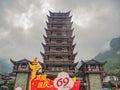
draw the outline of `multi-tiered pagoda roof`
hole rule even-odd
[[[47,73],[49,77],[56,75],[60,72],[63,71],[68,72],[71,76],[75,73],[74,72],[75,67],[74,69],[75,64],[74,63],[75,57],[77,53],[73,53],[74,48],[76,44],[73,44],[73,41],[75,36],[72,35],[74,29],[72,28],[72,24],[71,20],[72,16],[70,16],[70,11],[68,12],[53,12],[49,11],[49,14],[51,15],[47,15],[48,21],[46,21],[47,27],[46,29],[45,27],[46,35],[47,36],[43,35],[45,41],[45,45],[43,42],[42,44],[44,49],[44,53],[41,52],[42,58],[43,56],[43,61],[45,62],[41,63],[40,63],[43,67],[43,72]]]

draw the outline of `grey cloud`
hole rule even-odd
[[[120,36],[120,10],[119,12],[120,6],[120,1],[118,0],[66,0],[16,0],[1,0],[0,3],[0,33],[9,32],[6,36],[1,39],[0,40],[0,57],[3,58],[12,58],[16,60],[19,60],[23,58],[33,59],[34,57],[38,57],[42,62],[42,57],[41,57],[39,52],[44,50],[41,44],[43,41],[44,43],[43,35],[45,32],[44,27],[46,27],[45,21],[47,21],[47,19],[46,15],[48,14],[48,10],[55,11],[67,11],[71,10],[71,15],[73,15],[72,21],[74,22],[73,27],[75,28],[74,33],[76,37],[74,42],[77,44],[74,52],[78,51],[78,55],[76,57],[76,61],[83,59],[90,59],[94,57],[97,53],[99,53],[106,42],[109,42],[112,38]],[[33,26],[29,28],[26,30],[21,26],[14,26],[15,23],[18,23],[18,21],[13,22],[15,21],[12,19],[15,19],[15,15],[18,15],[20,18],[22,14],[25,14],[28,19],[33,23]],[[82,22],[86,25],[84,27],[80,25],[81,21]],[[90,21],[85,21],[86,19],[87,17]],[[82,17],[80,16],[83,15]]]

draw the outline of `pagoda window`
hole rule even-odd
[[[69,69],[68,68],[70,67],[64,67],[64,71],[68,71]]]
[[[57,33],[55,34],[57,35],[61,35],[63,34],[59,32]]]
[[[65,69],[63,67],[59,66],[55,66],[54,69],[56,71],[63,71]]]
[[[90,66],[92,70],[93,69],[96,69],[96,64],[95,66],[94,64]]]
[[[46,65],[46,69],[48,69],[48,65]]]
[[[21,64],[21,68],[25,69],[27,66],[27,64]]]
[[[61,48],[56,48],[56,51],[61,51],[63,49]]]
[[[62,26],[57,26],[57,28],[62,28]]]
[[[65,69],[61,68],[60,67],[60,71],[63,71]]]
[[[62,22],[62,20],[60,19],[56,20],[59,22]]]
[[[59,71],[59,67],[56,67],[56,71]]]
[[[52,31],[51,34],[52,36]]]
[[[57,43],[62,43],[62,40],[56,40]]]
[[[55,70],[54,66],[53,68],[51,68],[52,71],[56,71]]]
[[[62,56],[56,56],[55,58],[58,60],[62,59]]]

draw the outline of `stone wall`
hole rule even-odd
[[[26,90],[28,88],[29,78],[28,80],[29,74],[27,73],[17,73],[17,76],[16,77],[14,89],[18,87],[21,87],[23,89],[21,90]]]
[[[101,81],[100,74],[89,74],[89,78],[90,86],[90,90],[100,90],[102,88]]]

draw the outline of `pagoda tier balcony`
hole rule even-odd
[[[69,60],[70,61],[66,60],[68,61],[60,60],[51,60],[53,61],[49,60],[45,60],[44,63],[46,65],[73,65],[73,61]]]
[[[47,22],[55,24],[58,23],[62,24],[61,23],[67,24],[65,23],[71,23],[71,19],[55,19],[51,18],[47,20],[49,21]]]
[[[49,55],[73,55],[73,53],[69,52],[47,52],[44,54]]]
[[[69,39],[67,39],[65,40],[64,38],[64,41],[59,42],[53,41],[49,42],[51,41],[47,42],[46,41],[46,45],[53,46],[55,45],[56,46],[60,45],[58,46],[62,45],[65,46],[66,45],[69,46],[73,44],[73,40],[71,40],[71,42],[66,41]],[[67,44],[68,44],[69,45],[67,45]]]
[[[68,36],[72,35],[72,30],[66,31],[56,30],[58,31],[52,31],[46,30],[46,35],[51,36],[49,35],[54,35],[63,36],[70,35]]]
[[[73,46],[72,43],[66,43],[68,42],[64,43],[60,43],[60,44],[53,43],[45,44],[48,46],[70,46],[68,47]]]
[[[59,28],[53,29],[55,28],[52,29],[48,28],[50,29],[44,28],[46,31],[50,31],[54,32],[52,31],[56,32],[60,32],[58,31],[62,32],[60,31],[65,32],[67,31],[68,32],[73,32],[74,28],[72,29],[63,29]]]
[[[61,46],[60,45],[64,46],[69,46],[73,44],[73,39],[69,39],[71,40],[68,39],[70,38],[66,39],[65,38],[61,40],[55,39],[51,40],[49,39],[45,39],[45,41],[46,45],[51,46],[55,46],[53,45],[57,46]],[[69,41],[68,42],[68,40],[69,40]],[[45,45],[45,44],[44,43],[44,45]],[[68,44],[69,45],[67,45],[67,44]]]
[[[45,51],[45,53],[52,53],[50,52],[55,53],[68,53],[72,54],[73,52],[74,51],[70,51],[66,50],[68,49],[59,51],[51,49],[49,51]]]
[[[64,27],[71,28],[72,24],[73,23],[67,23],[69,24],[65,23],[67,24],[61,24],[55,23],[57,24],[47,23],[47,27],[50,28],[55,27],[60,28]]]
[[[61,32],[58,32],[51,35],[51,34],[47,34],[48,37],[51,37],[52,36],[52,37],[57,37],[60,36],[60,37],[71,37],[72,36],[72,34],[62,33]],[[58,35],[60,33],[60,35]],[[58,33],[58,34],[57,34]]]
[[[87,73],[91,74],[89,73],[94,74],[92,73],[97,74],[99,73],[100,74],[104,73],[104,71],[84,71],[84,73],[89,74]]]
[[[60,31],[64,29],[68,29],[71,30],[72,26],[70,25],[61,25],[57,26],[59,25],[50,26],[50,25],[46,27],[49,29],[53,29],[51,30],[55,29],[60,30]]]
[[[65,42],[69,43],[73,43],[73,41],[74,37],[68,38],[49,38],[45,36],[43,36],[45,40],[46,43],[50,43],[53,44],[51,43],[55,44],[59,43],[58,44]]]
[[[58,55],[63,56],[70,56],[71,57],[70,60],[73,60],[77,54],[77,52],[75,53],[70,53],[66,52],[68,53],[62,53],[64,52],[60,53],[61,52],[57,53],[56,52],[54,53],[55,52],[45,53],[40,52],[40,53],[43,57],[45,60],[49,60],[44,58],[48,56],[53,56],[57,55],[58,57]]]
[[[49,36],[46,38],[63,38],[61,39],[68,38],[73,38],[70,36],[71,37],[67,36],[59,36],[55,35],[53,36]]]
[[[42,71],[48,75],[46,76],[53,79],[56,78],[59,72],[62,72],[60,71],[55,71],[44,70]],[[74,77],[75,76],[74,69],[73,71],[71,70],[69,71],[64,71],[66,72],[71,76],[69,77]]]
[[[66,33],[58,32],[57,33],[49,34],[46,35],[49,37],[60,37],[58,36],[63,37],[71,37],[72,35],[71,33],[71,35]]]
[[[71,16],[65,16],[63,15],[59,16],[61,15],[57,16],[59,15],[53,16],[49,16],[47,15],[48,18],[52,18],[56,19],[54,18],[59,19],[57,18],[65,20],[63,19],[71,19],[73,17]]]
[[[74,37],[76,36],[71,37],[67,36],[59,36],[55,35],[57,36],[46,36],[48,37],[44,36],[42,37],[47,38],[55,39],[57,38],[64,39],[69,39],[67,38],[72,39],[76,38]]]
[[[51,30],[61,30],[59,31],[66,30],[71,30],[71,27],[65,27],[67,26],[62,27],[64,26],[60,27],[62,26],[58,27],[53,26],[55,27],[50,27],[49,25],[48,29]]]
[[[72,25],[55,25],[51,26],[53,25],[48,25],[47,28],[50,29],[62,29],[60,30],[66,29],[70,29],[71,31]]]
[[[53,26],[60,25],[72,25],[73,23],[74,22],[64,21],[50,21],[52,22],[47,22],[45,23],[49,26],[50,25],[55,25]]]

